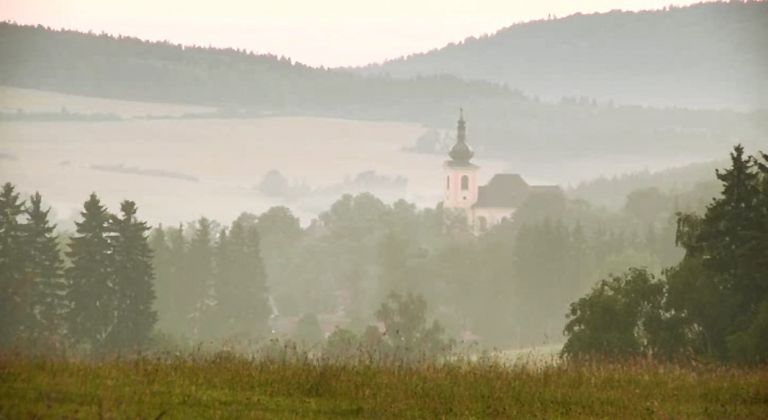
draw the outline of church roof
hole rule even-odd
[[[480,186],[478,190],[478,199],[473,207],[478,208],[488,207],[505,208],[516,208],[523,204],[530,194],[561,194],[562,191],[559,186],[553,185],[543,185],[531,186],[518,174],[497,174],[484,186]]]
[[[473,207],[500,207],[504,208],[513,207],[517,207],[523,203],[530,191],[530,187],[519,174],[497,174],[484,186],[480,186],[478,190],[478,199]]]

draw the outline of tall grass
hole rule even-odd
[[[308,359],[285,361],[246,358],[227,353],[214,354],[103,360],[99,361],[26,357],[7,355],[0,357],[0,418],[233,418],[316,418],[320,417],[469,418],[768,418],[768,368],[703,367],[663,365],[645,362],[572,364],[512,365],[485,360],[478,362],[458,361],[410,365],[361,363],[329,364]]]

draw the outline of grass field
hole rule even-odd
[[[19,359],[6,357],[0,361],[0,418],[328,418],[335,417],[378,418],[722,418],[768,418],[768,368],[746,369],[718,367],[678,367],[639,363],[571,366],[549,365],[534,368],[481,363],[410,367],[342,366],[296,363],[259,362],[225,355],[212,357],[154,360],[143,358],[123,361],[87,362]]]

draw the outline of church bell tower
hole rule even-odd
[[[475,203],[478,197],[477,172],[479,167],[470,162],[474,154],[471,148],[466,141],[466,124],[463,115],[463,110],[460,110],[460,117],[457,124],[457,131],[456,142],[450,150],[449,155],[450,159],[444,163],[445,174],[444,181],[444,207],[449,208],[457,208],[470,209]]]

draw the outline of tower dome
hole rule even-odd
[[[457,141],[449,151],[449,155],[451,159],[450,163],[454,165],[467,165],[474,155],[472,148],[466,143],[466,125],[463,116],[463,109],[460,109],[460,117],[457,126]]]

